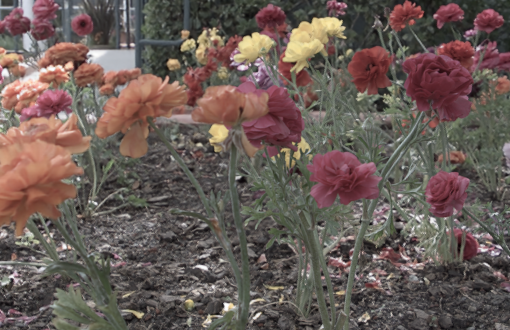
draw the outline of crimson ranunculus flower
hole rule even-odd
[[[269,145],[285,147],[297,151],[297,147],[293,143],[299,143],[301,140],[301,133],[304,128],[304,122],[302,118],[301,112],[297,107],[295,103],[290,97],[287,90],[282,87],[272,86],[266,90],[258,90],[252,82],[245,82],[238,87],[238,90],[246,94],[251,93],[259,94],[266,92],[269,96],[268,103],[269,113],[264,116],[254,120],[245,122],[242,125],[245,133],[251,143],[260,149],[262,143]],[[272,148],[271,152],[279,152]]]
[[[44,40],[45,40],[55,35],[55,30],[52,23],[48,20],[34,19],[32,22],[32,28],[30,32],[34,38],[35,39],[39,41]]]
[[[478,252],[478,248],[479,246],[478,242],[473,236],[471,233],[466,232],[458,228],[454,228],[454,234],[457,240],[457,244],[459,255],[462,245],[462,237],[464,232],[465,232],[465,244],[463,254],[463,260],[469,260],[476,256]]]
[[[57,18],[56,12],[58,11],[59,7],[58,3],[57,5],[53,0],[36,0],[32,8],[32,10],[34,14],[34,19],[45,20],[52,20],[56,18]]]
[[[429,210],[435,217],[448,217],[454,214],[454,208],[458,211],[462,210],[465,201],[467,197],[467,189],[471,180],[461,176],[456,172],[449,173],[444,171],[441,171],[433,176],[428,183],[425,192],[426,200],[431,206]]]
[[[86,14],[82,14],[77,16],[72,20],[71,25],[72,29],[77,35],[81,36],[85,36],[93,32],[94,27],[93,22],[90,16]]]
[[[505,71],[510,72],[510,52],[505,52],[507,53],[503,53],[499,54],[499,58],[498,69],[501,70]]]
[[[415,25],[415,19],[418,19],[422,17],[424,13],[421,9],[421,7],[407,0],[406,0],[403,5],[398,4],[394,8],[390,15],[390,25],[394,31],[400,31],[405,28],[406,25]]]
[[[290,71],[295,64],[296,63],[287,63],[282,61],[285,56],[285,52],[283,52],[280,57],[278,64],[278,71],[281,75],[287,79],[282,81],[286,85],[288,84],[287,80],[292,82],[292,75]],[[308,85],[312,83],[312,79],[311,78],[306,70],[302,70],[296,74],[296,86],[304,86]]]
[[[6,28],[13,36],[19,35],[28,32],[30,29],[30,19],[23,16],[23,9],[19,8],[14,8],[8,16],[6,16],[4,20]]]
[[[441,29],[445,23],[450,22],[459,21],[464,18],[464,12],[458,5],[454,3],[449,3],[451,4],[440,6],[439,10],[432,17],[437,21],[437,25],[438,29]]]
[[[457,40],[441,45],[438,49],[438,54],[447,56],[451,58],[460,62],[462,66],[469,70],[470,70],[473,64],[473,57],[475,53],[474,49],[469,41],[464,42]]]
[[[475,29],[479,31],[483,31],[487,33],[490,33],[496,29],[501,27],[504,23],[504,18],[499,13],[492,9],[487,9],[478,14],[474,22]]]
[[[478,46],[475,53],[474,58],[473,66],[472,67],[472,71],[474,71],[478,65],[480,57],[483,52],[483,59],[478,68],[479,70],[488,69],[495,69],[499,65],[500,61],[500,55],[497,48],[497,42],[495,41],[493,42],[487,41]]]
[[[329,207],[333,204],[337,196],[339,196],[341,204],[346,205],[353,201],[361,199],[376,199],[379,195],[378,183],[383,178],[373,175],[376,171],[375,163],[361,164],[357,157],[351,153],[334,150],[323,155],[319,154],[315,155],[311,165],[307,165],[308,170],[312,173],[310,180],[319,183],[311,188],[311,194],[317,202],[319,208]]]
[[[386,75],[393,58],[385,49],[379,46],[375,46],[375,47],[356,52],[348,66],[348,70],[354,79],[352,80],[359,92],[364,93],[368,88],[368,95],[378,94],[378,88],[383,88],[391,86],[391,82]]]
[[[286,16],[285,12],[279,7],[272,4],[268,4],[265,8],[261,9],[256,15],[255,18],[260,29],[264,29],[266,26],[275,28],[276,27],[283,24],[285,22]]]
[[[408,75],[407,79],[404,85],[406,89],[406,94],[412,98],[417,104],[418,110],[423,111],[429,111],[431,106],[437,113],[441,121],[453,121],[459,118],[464,118],[470,113],[471,105],[467,96],[471,91],[473,80],[468,70],[463,67],[459,62],[443,55],[439,56],[430,53],[426,53],[405,61],[403,65],[403,69]]]

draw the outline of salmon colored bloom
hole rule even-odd
[[[62,65],[55,66],[51,65],[47,67],[40,69],[39,74],[39,81],[41,82],[50,84],[53,88],[57,88],[61,84],[69,81],[69,75]]]
[[[416,6],[416,4],[406,0],[403,5],[398,4],[394,8],[390,15],[390,25],[394,31],[398,32],[405,28],[406,25],[415,25],[415,19],[419,19],[423,17],[424,11],[422,11],[420,6]]]
[[[121,91],[119,97],[113,97],[108,100],[103,109],[104,113],[97,123],[96,134],[99,138],[105,138],[114,134],[120,131],[125,134],[120,147],[120,153],[125,156],[136,158],[143,156],[148,151],[148,145],[146,139],[149,133],[149,125],[147,119],[149,117],[153,118],[162,116],[167,117],[171,117],[173,108],[187,103],[187,95],[184,87],[179,85],[177,81],[168,85],[168,76],[164,81],[160,78],[150,74],[145,74],[130,82],[126,88]]]
[[[26,67],[25,67],[21,65],[16,65],[14,66],[13,66],[8,69],[12,76],[13,75],[15,77],[24,77],[26,73]]]
[[[99,90],[100,95],[111,95],[113,94],[115,90],[115,86],[110,84],[106,84],[102,86],[101,87]]]
[[[16,143],[2,148],[0,155],[0,225],[9,225],[13,220],[16,224],[16,235],[21,236],[30,216],[37,212],[48,218],[56,220],[62,213],[55,207],[67,199],[76,197],[76,187],[65,183],[61,181],[75,175],[83,175],[83,170],[76,166],[69,153],[61,147],[41,141],[35,141],[28,143]]]
[[[444,26],[445,23],[450,22],[459,21],[464,18],[464,12],[456,3],[451,3],[447,5],[442,5],[432,17],[437,21],[437,28],[440,29]]]
[[[44,57],[38,62],[39,68],[44,68],[50,65],[65,65],[69,62],[73,62],[77,65],[79,65],[87,60],[87,55],[89,51],[88,47],[82,44],[79,44],[62,42],[51,47],[45,52]]]
[[[438,49],[438,55],[445,55],[451,58],[460,62],[462,66],[469,70],[473,64],[473,56],[475,55],[475,51],[470,42],[468,41],[464,42],[457,40],[441,45]]]
[[[213,124],[222,124],[226,126],[234,127],[245,121],[253,120],[261,117],[267,114],[269,110],[267,104],[269,97],[267,93],[261,93],[260,96],[254,93],[243,93],[238,91],[236,87],[227,85],[228,86],[215,86],[207,88],[204,96],[197,101],[198,107],[192,113],[192,119],[197,122]]]
[[[77,86],[82,87],[96,83],[96,84],[100,85],[102,82],[104,71],[103,67],[97,64],[85,63],[78,67],[78,69],[74,73],[74,79]]]
[[[10,110],[15,109],[17,113],[20,113],[22,109],[30,106],[34,105],[36,100],[40,94],[46,90],[49,86],[48,84],[42,83],[38,81],[31,80],[23,81],[17,80],[12,83],[4,87],[1,94],[2,98],[1,104],[3,108]]]
[[[510,92],[510,80],[506,77],[508,76],[504,76],[502,77],[498,77],[497,82],[497,84],[495,88],[497,94],[501,95]]]
[[[368,90],[368,95],[373,95],[378,94],[378,88],[383,88],[391,86],[391,82],[386,75],[393,58],[385,49],[379,46],[375,46],[375,47],[356,52],[348,66],[348,71],[355,78],[351,81],[355,84],[358,91],[362,93]]]
[[[449,159],[451,164],[461,164],[465,162],[466,158],[466,154],[465,154],[461,151],[451,151],[449,154]],[[440,163],[444,162],[443,161],[443,154],[439,154],[437,162]]]
[[[77,154],[85,152],[90,146],[91,136],[84,137],[76,124],[78,119],[75,115],[71,115],[65,123],[53,116],[49,118],[42,117],[38,118],[33,118],[27,121],[22,122],[19,127],[12,127],[4,134],[0,135],[0,147],[17,143],[28,143],[39,140],[62,147],[72,154]]]
[[[496,29],[501,27],[504,23],[504,18],[499,13],[492,9],[486,9],[477,15],[474,21],[475,30],[479,31],[483,31],[489,34]]]

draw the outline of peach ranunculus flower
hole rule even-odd
[[[77,86],[82,87],[96,83],[96,84],[100,85],[102,82],[104,71],[103,67],[97,64],[83,63],[74,73],[74,79]]]
[[[35,102],[41,93],[45,91],[49,86],[48,84],[35,80],[31,80],[23,81],[17,80],[12,83],[4,87],[1,94],[2,98],[1,104],[3,108],[9,110],[15,109],[17,113],[20,113],[22,109],[29,107],[35,104]]]
[[[239,91],[234,86],[227,85],[223,86],[215,86],[207,88],[204,96],[197,101],[198,106],[192,113],[192,119],[197,122],[213,124],[221,124],[233,127],[240,125],[242,122],[257,119],[267,114],[269,111],[267,103],[269,98],[268,93],[262,93],[258,95],[255,93],[243,93]]]
[[[40,69],[39,74],[39,81],[50,84],[53,88],[57,88],[61,84],[69,81],[69,74],[62,65],[57,65],[55,66],[51,65],[47,67]]]
[[[0,157],[0,225],[9,225],[13,220],[16,224],[16,235],[21,236],[30,216],[34,213],[39,212],[44,216],[56,220],[62,213],[55,207],[67,199],[76,197],[76,190],[75,186],[63,183],[62,180],[72,176],[83,174],[83,170],[75,165],[70,155],[64,148],[38,140],[30,143],[16,143],[1,148]]]
[[[117,86],[126,84],[128,82],[137,78],[141,75],[141,70],[138,68],[129,70],[111,71],[106,72],[103,76],[102,81],[102,85],[99,91],[101,95],[109,95],[113,94]]]
[[[79,65],[87,60],[87,55],[89,51],[88,47],[82,44],[76,43],[78,44],[73,43],[61,42],[51,47],[46,51],[44,56],[38,63],[39,67],[42,68],[48,67],[50,65],[65,65],[69,62],[75,62]]]
[[[467,157],[462,151],[450,151],[449,153],[449,157],[451,164],[460,164],[464,163]],[[443,154],[440,154],[438,157],[437,161],[438,163],[442,163],[443,161]]]
[[[147,119],[149,117],[153,118],[162,116],[167,117],[171,117],[173,108],[187,103],[187,94],[184,88],[176,81],[168,85],[168,76],[164,81],[160,78],[150,74],[145,74],[130,82],[127,87],[120,92],[119,97],[112,97],[108,100],[103,109],[104,113],[98,122],[95,133],[100,138],[105,138],[114,134],[120,131],[125,134],[120,146],[120,154],[134,158],[138,158],[146,154],[148,147],[146,139],[149,133],[149,125]]]
[[[8,68],[8,69],[15,66],[24,61],[24,59],[23,55],[15,53],[11,53],[11,54],[4,55],[0,54],[0,65],[4,68]]]
[[[495,90],[498,95],[506,94],[506,93],[510,92],[510,80],[506,77],[508,76],[504,76],[502,77],[498,77],[497,82],[497,86],[496,84]]]
[[[73,113],[65,123],[53,116],[49,118],[41,117],[37,118],[35,117],[21,123],[19,127],[12,127],[4,134],[0,134],[0,147],[17,143],[28,143],[38,140],[57,145],[62,147],[72,154],[84,153],[90,146],[91,136],[84,137],[76,124],[78,119]]]

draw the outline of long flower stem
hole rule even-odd
[[[245,330],[248,320],[250,297],[250,279],[249,260],[246,233],[240,211],[240,204],[239,197],[236,186],[236,180],[237,158],[238,153],[236,145],[232,144],[231,149],[228,178],[232,207],[232,211],[235,224],[239,239],[239,244],[241,252],[241,262],[242,278],[241,286],[238,287],[239,295],[238,319],[237,328],[240,330]]]
[[[424,45],[420,39],[416,34],[410,25],[409,24],[409,28],[411,32],[417,41],[418,41],[425,53],[428,53],[428,51],[426,47]]]

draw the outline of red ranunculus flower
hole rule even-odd
[[[471,233],[465,232],[466,233],[464,250],[463,253],[463,260],[469,260],[476,256],[478,252],[478,249],[479,245],[477,240],[475,239]],[[462,238],[464,231],[458,228],[454,228],[454,234],[457,240],[457,244],[459,255],[461,250],[462,242]]]
[[[435,217],[448,217],[454,214],[454,208],[458,211],[462,210],[465,201],[467,197],[467,189],[471,180],[461,176],[456,172],[449,173],[444,171],[441,171],[432,177],[428,183],[425,192],[426,200],[431,206],[429,210]]]
[[[14,36],[22,34],[28,32],[30,29],[30,19],[23,16],[23,9],[19,8],[14,8],[8,16],[6,16],[4,20],[6,29]]]
[[[464,12],[458,5],[454,3],[449,3],[451,4],[440,6],[439,10],[432,17],[437,21],[437,25],[438,29],[441,29],[445,23],[450,22],[459,21],[463,19]]]
[[[351,153],[334,150],[323,155],[319,154],[314,156],[312,164],[307,166],[308,170],[312,173],[310,180],[319,183],[311,188],[311,194],[317,202],[319,208],[329,207],[333,204],[338,194],[341,204],[346,205],[353,201],[361,199],[376,199],[379,195],[378,183],[383,178],[373,175],[376,171],[375,163],[361,164],[357,157]]]
[[[496,29],[501,27],[504,23],[503,17],[499,13],[492,9],[487,9],[478,14],[474,22],[475,29],[479,31],[483,31],[487,33],[490,33]]]
[[[442,45],[438,49],[438,54],[447,56],[451,58],[460,62],[462,66],[469,70],[470,70],[473,64],[473,57],[475,53],[474,49],[471,45],[469,41],[464,42],[457,40]]]
[[[501,70],[505,71],[510,72],[510,52],[505,52],[507,53],[503,53],[499,54],[499,58],[498,69]]]
[[[364,93],[368,88],[368,95],[373,95],[378,93],[378,88],[383,88],[391,86],[391,82],[386,75],[393,58],[385,49],[379,46],[375,46],[375,47],[356,52],[348,66],[348,70],[354,79],[352,80],[359,92]]]
[[[287,79],[286,81],[284,78],[283,82],[286,86],[288,84],[287,80],[292,81],[292,76],[290,71],[293,66],[296,64],[294,63],[287,63],[282,60],[285,56],[285,52],[283,52],[280,57],[280,59],[278,63],[278,71],[281,75]],[[304,86],[308,85],[312,83],[312,80],[306,70],[301,70],[300,72],[296,74],[296,82],[297,86]]]
[[[77,16],[72,20],[71,25],[72,29],[77,35],[81,36],[85,36],[93,32],[94,27],[93,22],[90,16],[86,14],[82,14]]]
[[[421,7],[407,0],[406,0],[403,5],[398,4],[394,8],[390,15],[390,25],[394,31],[400,31],[405,28],[406,25],[415,25],[415,19],[418,19],[422,17],[424,13],[421,9]]]
[[[260,29],[264,29],[266,26],[274,28],[284,23],[286,18],[285,12],[279,7],[272,4],[268,4],[265,8],[261,9],[256,15],[255,18]]]
[[[487,69],[492,69],[496,68],[499,64],[500,60],[500,55],[497,48],[497,42],[495,41],[493,42],[487,41],[478,46],[475,53],[474,58],[473,66],[472,67],[472,71],[474,71],[478,65],[480,57],[483,52],[483,58],[478,69],[480,70]]]
[[[260,94],[265,92],[269,94],[268,105],[269,113],[264,116],[254,120],[245,122],[242,125],[245,133],[251,143],[260,149],[262,143],[273,146],[279,146],[292,149],[297,152],[297,148],[293,143],[299,143],[301,140],[301,133],[304,128],[304,122],[302,118],[301,112],[297,107],[295,103],[290,97],[287,90],[283,87],[273,86],[266,90],[259,89],[251,82],[245,82],[238,87],[238,90],[245,94],[252,93],[256,93]],[[268,149],[271,156],[279,152],[274,148]]]
[[[53,0],[36,0],[32,8],[32,10],[34,14],[34,19],[45,20],[52,20],[56,18],[57,18],[56,11],[58,11],[59,7],[58,3],[57,5]]]
[[[471,105],[467,96],[471,91],[473,80],[468,70],[463,67],[459,62],[443,55],[439,56],[430,53],[426,53],[405,61],[403,65],[403,69],[408,75],[407,79],[404,85],[406,89],[406,94],[416,101],[418,110],[423,111],[429,111],[431,106],[437,113],[441,121],[453,121],[457,119],[466,117],[470,113]]]
[[[51,22],[47,20],[34,19],[32,22],[32,28],[30,32],[34,38],[35,39],[41,41],[41,40],[45,40],[55,35],[55,30]]]

